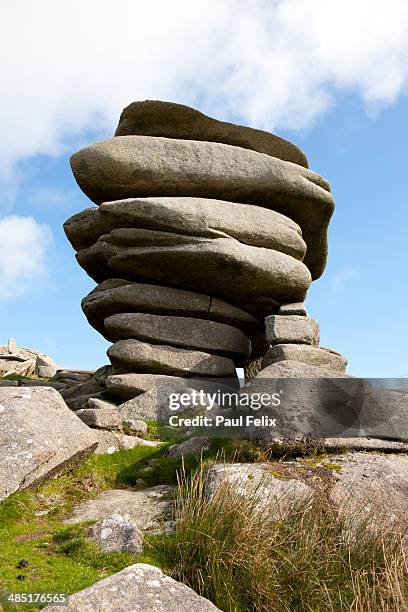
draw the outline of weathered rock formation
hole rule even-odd
[[[18,348],[14,338],[9,338],[7,345],[0,345],[0,378],[11,375],[24,376],[33,376],[41,378],[51,378],[56,374],[58,367],[56,363],[47,355],[31,349],[23,348]]]
[[[90,324],[114,344],[107,350],[112,366],[98,382],[108,389],[108,396],[117,402],[138,397],[143,412],[143,396],[148,406],[156,382],[174,390],[174,385],[189,386],[183,379],[234,377],[235,368],[264,357],[264,366],[285,359],[319,361],[331,370],[344,371],[346,363],[341,356],[319,347],[319,330],[317,322],[305,316],[303,304],[310,282],[322,274],[327,258],[327,227],[335,205],[327,181],[309,169],[305,155],[294,145],[274,135],[251,128],[220,122],[184,105],[147,101],[132,104],[123,111],[115,137],[87,147],[72,156],[71,166],[79,186],[98,207],[88,208],[70,218],[64,225],[66,235],[77,252],[77,261],[99,285],[81,303]]]

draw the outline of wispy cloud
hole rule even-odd
[[[333,295],[337,294],[346,288],[350,281],[351,281],[358,277],[359,273],[358,269],[352,268],[343,268],[333,275],[331,279],[330,290]]]
[[[9,186],[18,163],[36,154],[58,155],[82,138],[85,130],[95,129],[100,136],[112,132],[121,108],[133,100],[151,98],[169,99],[200,106],[206,111],[225,118],[235,117],[247,123],[268,129],[302,128],[311,124],[335,102],[336,91],[343,90],[357,92],[370,113],[390,104],[407,91],[408,69],[408,3],[404,0],[330,0],[215,0],[155,0],[94,0],[38,1],[13,0],[2,7],[3,32],[0,41],[2,95],[0,99],[0,179]]]
[[[45,224],[40,224],[30,217],[23,217],[12,215],[0,219],[0,300],[19,297],[29,291],[47,278],[47,259],[52,241],[52,234],[50,228]]]

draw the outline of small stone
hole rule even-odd
[[[99,429],[116,430],[121,429],[122,420],[118,412],[110,408],[109,409],[101,408],[87,408],[76,411],[76,415],[85,423],[90,427]]]
[[[138,435],[142,435],[146,434],[148,429],[146,424],[145,421],[141,420],[132,419],[128,419],[124,421],[124,425],[127,426],[125,427]]]
[[[89,528],[88,533],[89,537],[105,552],[127,552],[135,554],[140,554],[143,550],[143,534],[136,524],[132,523],[130,515],[117,513],[107,517],[93,525]]]
[[[292,315],[307,316],[307,312],[305,306],[303,302],[297,302],[299,303],[282,304],[280,307],[279,311],[279,315]]]
[[[202,436],[198,436],[189,439],[179,444],[173,445],[169,447],[168,453],[168,457],[172,458],[176,457],[192,455],[199,455],[209,450],[210,448],[210,442],[209,438]]]
[[[318,322],[314,319],[309,317],[296,315],[272,315],[265,318],[266,334],[266,338],[273,344],[302,344],[314,346],[318,346],[320,337],[320,331]]]

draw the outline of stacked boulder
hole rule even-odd
[[[265,360],[288,359],[288,351],[298,350],[300,337],[304,351],[318,351],[318,326],[302,312],[291,312],[287,305],[303,302],[311,282],[323,273],[327,255],[327,228],[335,205],[328,183],[309,169],[305,155],[294,145],[268,132],[218,121],[186,106],[158,101],[133,102],[123,111],[114,137],[84,148],[70,158],[72,169],[80,188],[97,205],[72,216],[64,225],[66,234],[77,253],[78,264],[99,284],[81,303],[89,323],[113,344],[107,351],[111,364],[98,379],[116,404],[137,399],[140,415],[160,382],[171,389],[188,385],[192,378],[235,378],[235,369],[266,355]],[[264,318],[268,317],[266,338]]]
[[[14,338],[9,338],[7,345],[0,345],[0,378],[8,376],[51,378],[56,374],[58,367],[52,358],[45,354],[28,348],[22,348],[18,347]]]
[[[271,345],[263,359],[262,366],[266,367],[274,363],[287,360],[298,362],[341,373],[346,372],[347,360],[339,353],[330,349],[319,347],[320,335],[319,323],[314,319],[307,316],[303,303],[282,305],[277,315],[271,315],[265,319],[267,338]]]

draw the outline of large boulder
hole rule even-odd
[[[302,238],[300,227],[292,220],[276,211],[261,207],[256,207],[246,204],[202,198],[176,197],[158,197],[120,200],[104,203],[97,208],[92,208],[75,215],[63,224],[65,231],[74,249],[79,250],[91,245],[102,235],[121,228],[143,228],[171,233],[215,238],[225,234],[244,244],[281,251],[300,260],[304,258],[306,246]]]
[[[202,291],[217,296],[259,316],[272,313],[277,302],[303,300],[311,281],[309,270],[301,261],[280,251],[246,245],[223,234],[209,237],[175,234],[148,229],[121,228],[102,236],[91,246],[76,253],[78,262],[95,281],[99,282],[118,275],[133,280],[143,279],[159,283],[164,283],[195,291]]]
[[[305,363],[286,360],[271,365],[264,369],[242,389],[240,406],[245,426],[245,435],[264,440],[287,440],[337,438],[347,444],[347,438],[370,438],[399,441],[404,442],[408,441],[408,396],[404,394],[378,389],[371,385],[365,380]],[[269,421],[262,421],[262,416],[269,418]]]
[[[301,227],[307,250],[305,261],[315,279],[323,272],[327,255],[327,228],[334,206],[328,183],[318,175],[298,165],[260,153],[219,143],[181,140],[142,136],[124,136],[106,140],[87,147],[72,156],[71,161],[72,170],[81,189],[96,203],[100,203],[120,199],[156,196],[173,197],[199,197],[252,204],[275,210],[295,221]]]
[[[282,138],[271,133],[245,126],[225,122],[209,117],[197,110],[190,107],[172,102],[148,100],[131,103],[122,111],[115,136],[141,135],[201,141],[210,141],[234,145],[260,152],[307,167],[308,163],[305,154],[295,145]]]
[[[68,603],[51,605],[46,607],[50,612],[96,612],[112,612],[147,611],[152,612],[193,612],[221,612],[210,601],[200,596],[187,586],[167,576],[158,567],[140,563],[128,567],[117,573],[97,582],[91,586],[73,595],[69,595]]]
[[[108,317],[105,321],[105,327],[114,340],[129,339],[138,339],[142,341],[167,344],[176,347],[197,350],[224,355],[234,359],[235,363],[244,363],[251,353],[251,343],[241,330],[228,325],[206,320],[182,317],[155,315],[140,313],[122,313]]]
[[[34,486],[43,481],[65,472],[85,460],[97,446],[97,441],[92,431],[70,411],[57,391],[47,387],[27,387],[23,389],[0,387],[0,500],[4,499],[16,491]]]
[[[147,371],[152,373],[176,376],[200,376],[235,377],[235,368],[232,360],[222,356],[209,354],[202,351],[182,349],[165,345],[150,344],[132,339],[116,341],[108,350],[107,354],[115,368],[127,368],[134,371]]]

